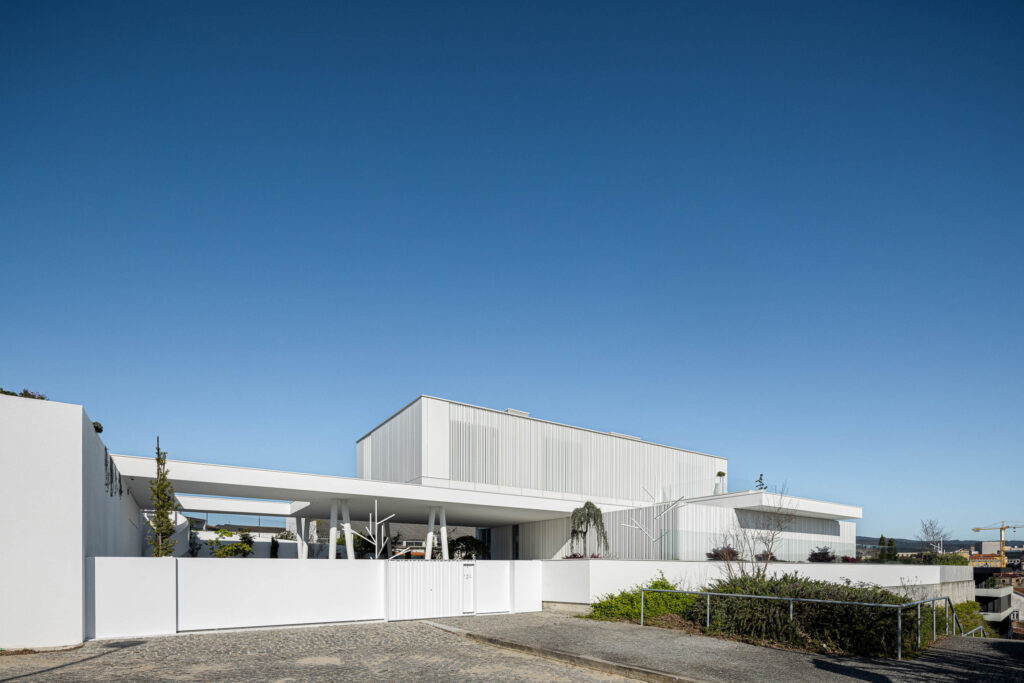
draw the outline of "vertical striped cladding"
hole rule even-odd
[[[758,519],[763,513],[709,505],[690,504],[680,507],[676,513],[678,558],[682,560],[706,560],[706,552],[726,544],[738,545],[734,539],[736,534],[758,528]],[[856,522],[831,520],[794,516],[786,524],[785,529],[778,537],[774,553],[780,560],[797,562],[806,560],[812,549],[827,545],[837,556],[846,555],[854,556],[856,552]]]
[[[422,474],[422,400],[417,400],[369,434],[357,443],[357,474],[360,478],[405,483],[411,482],[420,478]]]
[[[645,488],[660,501],[709,495],[714,492],[717,471],[726,470],[725,459],[483,409],[450,403],[450,474],[451,480],[520,490],[560,493],[576,497],[610,501],[649,501]]]
[[[675,518],[674,513],[661,514],[672,505],[667,503],[648,507],[604,513],[603,518],[609,544],[607,550],[598,550],[595,532],[589,534],[588,544],[589,553],[598,553],[607,558],[620,559],[635,559],[668,560],[676,558],[676,536],[674,526]],[[520,559],[559,559],[571,553],[571,524],[568,517],[520,525]],[[583,554],[583,548],[579,544],[575,551]],[[634,522],[643,529],[636,528]]]

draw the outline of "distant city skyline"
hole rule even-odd
[[[996,539],[969,530],[1001,519],[1023,521],[1012,466],[1024,460],[1024,268],[1024,139],[1019,112],[1024,111],[1024,5],[1017,3],[796,3],[784,14],[766,3],[625,5],[614,3],[496,6],[422,4],[285,6],[257,2],[239,6],[9,3],[0,7],[1,152],[0,246],[5,282],[0,304],[0,386],[84,405],[112,452],[151,455],[158,433],[169,458],[354,476],[356,439],[419,394],[434,395],[727,457],[731,490],[751,488],[758,476],[797,495],[863,506],[858,535],[913,538],[921,518],[937,518],[954,537]]]

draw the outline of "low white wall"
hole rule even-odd
[[[143,558],[101,557],[86,559],[85,623],[87,638],[133,637],[171,634],[182,631],[354,621],[416,619],[494,613],[540,611],[543,568],[541,561],[332,561],[237,558]]]
[[[475,564],[475,612],[479,614],[487,613],[510,612],[512,605],[512,561],[482,561]]]
[[[543,601],[589,604],[610,593],[615,593],[650,581],[663,573],[666,579],[687,590],[699,590],[710,582],[728,575],[725,563],[711,562],[608,560],[552,560],[543,562]],[[973,599],[973,575],[970,566],[944,566],[802,563],[772,563],[768,570],[773,574],[795,573],[807,578],[839,583],[848,579],[852,582],[881,586],[915,599],[948,595],[956,602]]]
[[[513,561],[514,601],[514,611],[518,613],[538,611],[542,610],[542,598],[543,564],[540,560]]]
[[[177,625],[176,558],[100,557],[86,558],[85,575],[85,638],[94,639],[175,634]]]
[[[346,561],[234,558],[178,558],[178,627],[180,631],[383,619],[385,615],[384,594],[384,561]]]

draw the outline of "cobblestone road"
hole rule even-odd
[[[136,681],[304,681],[327,680],[536,681],[620,681],[625,679],[476,642],[419,622],[397,622],[388,624],[335,625],[282,629],[193,634],[157,638],[89,642],[77,650],[24,655],[0,656],[0,681],[58,680],[63,681],[92,681],[122,679]]]

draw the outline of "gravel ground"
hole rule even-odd
[[[28,681],[32,680],[85,681],[124,679],[135,681],[183,681],[202,680],[231,681],[405,680],[460,681],[619,681],[624,679],[558,662],[472,641],[419,622],[397,622],[385,624],[329,625],[297,628],[189,634],[167,637],[113,641],[90,641],[79,649],[27,655],[0,656],[0,681]]]
[[[733,641],[623,623],[599,622],[548,612],[439,619],[437,623],[532,647],[540,647],[636,666],[702,681],[751,681],[755,680],[828,681],[1024,681],[1024,641],[954,638],[942,640],[921,657],[913,661],[816,655],[750,645]]]

